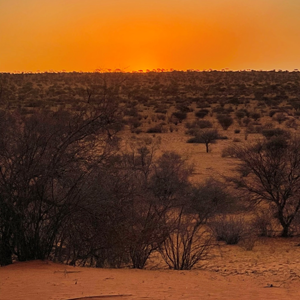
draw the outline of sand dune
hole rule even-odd
[[[293,239],[261,239],[252,251],[246,251],[238,246],[230,246],[222,245],[214,250],[213,257],[204,264],[203,269],[197,269],[189,271],[177,271],[161,269],[134,270],[130,269],[102,269],[71,267],[46,261],[37,261],[17,263],[0,269],[0,300],[30,300],[51,299],[55,300],[78,299],[120,299],[124,300],[157,299],[225,299],[300,299],[299,285],[300,281],[300,254],[299,239]]]

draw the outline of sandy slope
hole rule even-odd
[[[34,262],[17,263],[0,269],[0,300],[7,300],[70,299],[91,296],[99,296],[86,299],[130,299],[134,300],[141,299],[279,299],[300,299],[300,254],[299,239],[266,239],[259,241],[252,251],[246,251],[237,246],[222,246],[214,250],[214,257],[205,264],[204,270],[181,271],[163,270],[100,269],[71,267],[50,262],[32,261]]]

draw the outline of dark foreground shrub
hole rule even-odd
[[[245,238],[249,231],[249,227],[245,220],[241,217],[230,216],[230,217],[223,216],[221,217],[216,219],[210,222],[210,227],[215,237],[218,241],[225,241],[227,245],[231,245],[238,244],[238,242],[244,238]]]

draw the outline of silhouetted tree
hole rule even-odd
[[[262,202],[266,203],[273,212],[275,218],[279,221],[282,228],[282,236],[288,237],[290,227],[295,217],[299,213],[300,205],[300,142],[299,138],[293,137],[289,140],[282,137],[273,137],[270,140],[253,145],[236,148],[236,157],[240,159],[241,163],[237,170],[240,176],[231,180],[235,183],[237,188],[241,189],[249,195],[254,203],[258,203]]]
[[[196,138],[200,143],[204,143],[206,147],[206,151],[208,154],[209,150],[209,146],[212,142],[213,144],[219,136],[219,134],[217,130],[215,129],[202,129],[198,131],[197,130]]]

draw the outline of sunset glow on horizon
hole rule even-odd
[[[49,1],[27,0],[1,0],[0,5],[1,18],[0,23],[0,72],[59,71],[93,71],[97,69],[120,69],[125,71],[163,69],[185,70],[190,69],[220,69],[241,70],[247,69],[266,70],[276,69],[289,70],[300,68],[300,0],[294,0],[244,0],[213,0],[209,1],[189,0],[112,0],[108,1],[100,0],[55,0]]]

